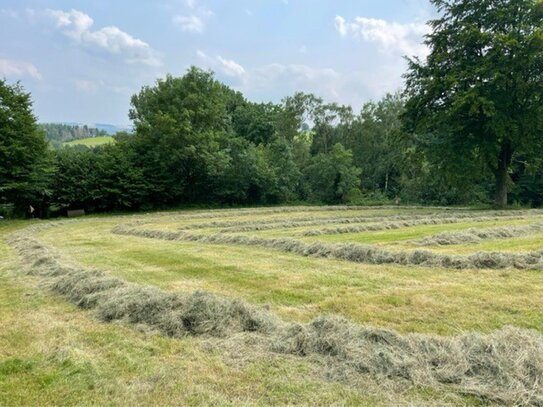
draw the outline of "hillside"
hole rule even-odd
[[[113,143],[115,139],[111,136],[99,136],[95,137],[92,137],[75,140],[69,141],[62,144],[68,146],[83,145],[89,147],[93,147],[106,144]]]

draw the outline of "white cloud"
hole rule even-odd
[[[30,77],[37,80],[41,80],[42,76],[38,69],[32,64],[27,62],[14,60],[4,59],[0,59],[0,77],[13,77],[17,79],[23,77]]]
[[[184,7],[184,12],[175,15],[172,19],[173,23],[179,26],[183,31],[195,33],[203,33],[205,30],[209,19],[214,16],[213,11],[203,6],[197,4],[197,0],[183,0]]]
[[[275,89],[284,89],[284,96],[292,93],[296,91],[312,92],[329,99],[336,101],[340,99],[340,83],[343,76],[331,68],[316,68],[305,65],[297,64],[284,64],[274,63],[256,69],[250,72],[245,82],[244,87],[249,91],[271,91]]]
[[[203,20],[199,17],[195,15],[186,16],[184,15],[175,16],[173,20],[175,24],[179,25],[183,31],[198,33],[202,33],[205,28],[205,24]]]
[[[244,67],[235,61],[221,57],[209,55],[202,50],[197,50],[196,54],[199,60],[199,65],[223,75],[222,80],[248,96],[266,100],[278,100],[297,91],[313,93],[328,101],[352,105],[356,110],[365,101],[383,96],[387,92],[394,92],[402,86],[401,71],[401,64],[379,68],[378,72],[364,71],[340,72],[329,67],[316,67],[300,64],[288,64],[274,63],[256,67]]]
[[[200,59],[205,67],[215,70],[227,76],[232,77],[243,78],[246,73],[245,68],[234,60],[224,58],[219,55],[215,57],[208,56],[203,50],[198,50],[197,55]]]
[[[348,29],[346,21],[343,17],[339,15],[335,17],[335,24],[336,30],[342,37],[346,37],[348,33]]]
[[[428,33],[430,29],[427,24],[417,23],[401,24],[380,19],[361,17],[357,17],[351,22],[347,22],[346,19],[339,15],[335,17],[335,27],[337,32],[343,37],[349,37],[358,39],[376,44],[379,51],[386,54],[414,56],[425,56],[428,52],[427,47],[422,43],[424,35]]]
[[[8,8],[4,8],[0,9],[0,17],[3,16],[5,16],[12,19],[18,19],[19,17],[19,13],[16,11],[12,9]]]
[[[208,60],[209,57],[208,57],[206,53],[201,50],[197,50],[197,52],[196,52],[198,57],[204,60]]]
[[[196,4],[196,0],[184,0],[184,5],[185,3],[186,7],[193,9],[191,8],[195,8]]]
[[[94,24],[93,19],[88,15],[80,11],[72,9],[71,11],[67,12],[60,10],[47,10],[46,14],[64,34],[76,42],[88,47],[105,51],[111,54],[120,55],[127,63],[139,63],[151,66],[161,66],[162,62],[150,45],[143,41],[134,37],[115,26],[104,27],[95,31],[90,30]]]
[[[235,76],[240,77],[244,75],[245,73],[245,69],[239,64],[232,60],[229,60],[224,58],[220,56],[217,56],[217,61],[221,64],[223,73],[224,73],[229,76]]]

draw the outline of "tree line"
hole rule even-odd
[[[57,123],[41,123],[37,125],[44,133],[46,138],[54,148],[60,148],[64,142],[68,142],[70,141],[93,137],[108,136],[107,132],[103,130],[91,127],[87,125],[80,125]]]
[[[358,203],[408,202],[426,204],[492,204],[503,207],[511,203],[538,206],[543,202],[543,170],[541,165],[543,113],[541,98],[543,94],[543,3],[531,0],[432,1],[441,16],[430,22],[433,31],[425,39],[430,54],[426,59],[410,59],[405,90],[365,104],[360,112],[306,93],[297,93],[278,103],[252,103],[241,94],[216,80],[213,73],[192,67],[181,77],[167,76],[133,96],[129,113],[134,133],[118,133],[114,144],[91,149],[81,146],[51,151],[32,113],[31,96],[19,85],[0,80],[0,204],[11,204],[20,213],[31,205],[44,214],[47,208],[82,208],[88,211],[133,210],[197,204],[240,205],[277,204],[289,202]]]

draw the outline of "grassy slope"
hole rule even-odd
[[[84,145],[90,147],[106,144],[114,142],[114,138],[111,136],[101,136],[99,137],[93,137],[76,140],[64,143],[64,145],[72,146],[77,145]]]
[[[404,394],[380,390],[377,384],[366,380],[355,388],[323,380],[309,361],[297,358],[279,357],[271,359],[254,359],[250,362],[226,360],[204,341],[193,338],[173,339],[138,331],[132,327],[116,324],[104,324],[95,320],[90,312],[80,310],[43,290],[35,278],[22,276],[16,256],[4,241],[8,233],[28,223],[3,222],[0,226],[0,405],[199,405],[203,404],[228,405],[310,404],[328,405],[340,400],[347,405],[371,405],[396,403],[400,400],[418,404],[425,401],[429,402],[460,401],[455,396],[426,389],[416,389]],[[95,221],[80,223],[78,233],[88,232],[84,226],[103,223]],[[462,403],[476,403],[471,398],[463,398]],[[65,235],[65,243],[71,239]]]

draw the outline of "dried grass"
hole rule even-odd
[[[143,324],[171,336],[196,335],[222,336],[234,332],[269,332],[276,322],[271,315],[236,299],[220,298],[210,293],[196,292],[190,295],[172,294],[150,287],[143,287],[111,277],[101,271],[82,269],[67,263],[55,253],[33,238],[19,234],[11,243],[25,263],[27,274],[43,277],[45,286],[77,306],[84,308],[95,308],[99,318],[105,321],[121,320],[137,324]]]
[[[160,218],[167,217],[175,221],[198,219],[214,219],[232,216],[237,218],[246,216],[263,215],[286,214],[296,212],[304,213],[321,212],[338,212],[357,211],[389,209],[398,210],[404,209],[411,210],[421,209],[432,210],[438,210],[447,212],[468,211],[470,209],[457,207],[456,208],[432,206],[397,206],[393,205],[373,206],[337,205],[335,206],[287,206],[275,207],[253,208],[229,209],[220,209],[205,211],[203,212],[199,211],[177,214],[170,212],[159,212],[151,214],[154,218]]]
[[[470,213],[463,216],[458,215],[451,217],[427,217],[419,219],[398,221],[388,221],[376,224],[340,227],[329,228],[325,228],[318,230],[309,230],[302,233],[303,236],[314,236],[340,234],[365,232],[370,231],[393,230],[422,225],[428,225],[451,224],[465,222],[467,219],[470,222],[490,222],[504,219],[511,220],[522,220],[527,219],[527,216],[508,213],[505,213],[492,216],[470,216]]]
[[[543,223],[534,223],[534,224],[523,226],[497,227],[491,228],[471,228],[464,231],[444,232],[428,236],[421,239],[412,241],[415,245],[424,246],[467,244],[476,244],[486,240],[504,239],[538,233],[543,231]]]
[[[506,404],[541,405],[543,401],[543,335],[535,331],[506,327],[487,335],[472,333],[446,338],[419,334],[400,335],[394,331],[357,326],[339,317],[321,317],[306,325],[292,324],[277,338],[272,348],[276,351],[303,356],[318,355],[330,358],[351,373],[368,374],[381,379],[437,388],[449,385],[459,392]]]
[[[350,377],[369,377],[407,389],[413,386],[431,387],[437,390],[447,388],[462,394],[471,394],[483,400],[506,404],[543,405],[543,399],[543,336],[536,331],[507,327],[486,335],[475,333],[446,337],[418,334],[401,335],[392,331],[359,326],[338,317],[320,317],[308,324],[283,323],[270,313],[238,300],[219,298],[211,294],[200,292],[185,296],[165,292],[156,288],[133,285],[111,277],[99,271],[82,269],[68,264],[57,254],[30,236],[28,231],[11,241],[26,266],[27,273],[42,277],[50,289],[83,308],[95,308],[98,316],[105,321],[119,320],[145,326],[171,336],[198,335],[236,339],[243,332],[256,332],[252,343],[260,343],[261,352],[279,353],[311,358],[326,366],[332,366],[336,375],[331,379],[344,380]]]
[[[221,228],[218,233],[227,233],[248,232],[279,229],[287,229],[312,226],[317,226],[330,224],[337,225],[349,225],[361,223],[376,223],[371,225],[365,225],[343,228],[332,228],[323,230],[329,231],[340,230],[340,233],[348,233],[352,230],[358,231],[360,226],[363,231],[373,230],[399,229],[403,227],[413,226],[417,225],[416,221],[421,220],[430,224],[451,223],[457,223],[451,220],[455,219],[458,223],[467,220],[478,222],[485,222],[491,217],[498,219],[506,218],[517,219],[526,219],[526,215],[513,214],[506,212],[497,211],[495,212],[477,212],[437,213],[417,215],[416,214],[406,215],[396,215],[384,216],[380,215],[368,216],[342,217],[318,218],[296,218],[285,221],[269,220],[229,222],[221,225],[220,222],[210,222],[202,227],[197,227],[197,224],[181,228],[181,230],[208,228]],[[329,233],[321,233],[321,231],[308,231],[303,233],[304,236],[316,236]],[[412,224],[408,222],[416,222]]]
[[[221,234],[201,235],[184,232],[173,232],[141,229],[126,225],[119,225],[112,230],[113,233],[124,235],[131,235],[164,240],[195,241],[210,244],[230,244],[261,247],[295,253],[305,256],[340,259],[359,263],[413,265],[429,267],[438,267],[458,269],[502,269],[506,268],[527,269],[543,269],[543,250],[525,253],[478,252],[467,256],[443,254],[426,250],[404,251],[391,251],[376,246],[353,243],[325,243],[321,242],[309,243],[290,238],[265,238],[250,236]]]

